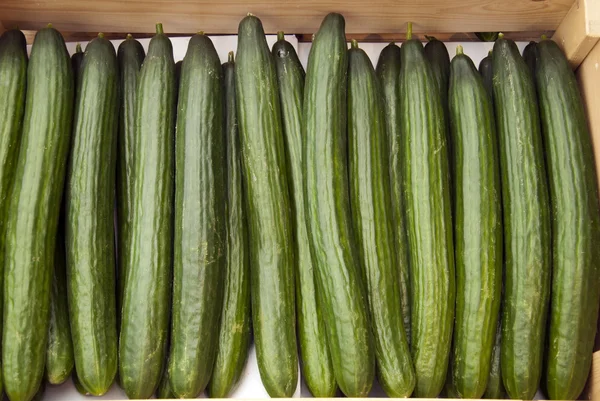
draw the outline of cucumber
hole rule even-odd
[[[592,144],[584,109],[576,78],[566,58],[556,43],[550,40],[542,40],[537,46],[536,77],[546,161],[548,171],[552,217],[552,257],[553,265],[552,276],[550,320],[546,358],[546,388],[551,399],[577,399],[584,387],[589,375],[596,331],[600,296],[600,267],[597,262],[600,258],[600,212],[598,202],[597,178]]]
[[[376,70],[380,83],[383,97],[389,160],[389,169],[391,193],[392,220],[394,225],[395,233],[396,264],[399,272],[398,276],[399,282],[400,299],[407,342],[410,347],[411,324],[410,307],[410,268],[408,260],[408,253],[405,223],[403,213],[403,191],[401,175],[401,160],[399,155],[401,138],[400,133],[400,115],[398,111],[399,103],[399,85],[398,81],[401,63],[401,48],[392,43],[382,50],[377,63]]]
[[[304,97],[304,140],[303,159],[305,175],[305,210],[307,215],[309,242],[313,259],[316,282],[318,304],[322,310],[329,350],[331,354],[335,378],[342,392],[349,397],[367,396],[372,386],[375,365],[374,352],[368,314],[366,292],[361,281],[357,245],[353,230],[350,210],[346,123],[347,103],[347,54],[345,34],[345,20],[341,14],[331,13],[325,17],[315,37],[309,54]]]
[[[163,374],[160,383],[156,392],[156,399],[172,399],[176,398],[175,394],[172,391],[168,374],[168,370],[166,366],[168,366],[168,360],[166,360],[165,363],[165,369],[163,369]]]
[[[499,315],[495,337],[495,341],[492,352],[490,371],[487,383],[487,386],[482,398],[489,399],[504,399],[506,395],[502,379],[501,364],[501,344],[502,340],[501,319],[501,315]]]
[[[502,274],[502,228],[501,193],[496,132],[492,104],[482,78],[472,61],[459,45],[451,64],[449,103],[452,142],[454,154],[451,169],[453,176],[455,262],[456,276],[456,304],[452,359],[453,384],[460,398],[481,398],[485,391],[490,372],[492,351],[494,347],[501,296]]]
[[[67,293],[67,282],[64,229],[64,211],[61,210],[56,238],[56,243],[53,274],[52,279],[52,288],[50,310],[50,318],[49,335],[46,358],[46,378],[49,383],[53,385],[63,384],[69,377],[74,367],[74,361],[73,346],[70,326]]]
[[[72,376],[73,385],[78,393],[84,396],[90,396],[91,394],[83,387],[78,378],[76,372],[74,372],[74,374]]]
[[[119,375],[122,386],[129,398],[149,398],[155,391],[160,380],[166,350],[171,304],[171,292],[173,253],[174,144],[175,134],[175,72],[172,46],[160,23],[156,27],[156,34],[150,42],[148,53],[139,73],[136,98],[134,139],[131,150],[135,156],[131,184],[133,207],[124,269],[126,273],[119,348]]]
[[[223,108],[227,171],[227,204],[226,227],[227,232],[226,251],[226,270],[224,286],[224,300],[220,326],[217,355],[208,389],[209,396],[215,398],[226,398],[237,384],[246,363],[251,334],[250,285],[249,255],[246,211],[244,207],[245,196],[243,190],[240,141],[236,114],[235,85],[235,68],[233,52],[229,52],[227,63],[222,65],[224,86],[223,90],[224,100]]]
[[[125,269],[127,257],[126,253],[132,213],[131,205],[133,197],[132,192],[133,170],[134,162],[133,145],[135,141],[135,107],[138,78],[139,71],[145,57],[143,46],[129,34],[119,46],[117,53],[120,77],[120,98],[119,131],[117,139],[117,174],[116,179],[117,213],[118,266],[117,273],[118,290],[117,307],[118,327],[120,327],[126,274]]]
[[[504,230],[504,289],[502,327],[501,363],[503,382],[510,398],[531,399],[539,387],[548,306],[550,275],[550,236],[551,232],[547,183],[534,84],[526,64],[513,41],[505,39],[501,36],[496,42],[492,53],[494,93],[502,186]]]
[[[400,72],[401,154],[405,212],[411,268],[411,349],[416,376],[415,397],[434,398],[440,393],[445,382],[451,345],[455,295],[453,241],[449,179],[448,152],[446,146],[446,130],[441,99],[433,70],[424,52],[421,42],[411,38],[412,25],[409,25],[408,40],[402,46],[402,64]]]
[[[223,283],[225,268],[226,177],[225,148],[223,129],[222,80],[221,62],[210,37],[202,34],[192,36],[182,65],[178,103],[175,163],[175,217],[173,300],[168,374],[172,391],[178,398],[195,398],[204,390],[209,380],[216,356],[220,318],[223,301]]]
[[[529,70],[535,83],[536,77],[536,60],[538,56],[538,51],[537,46],[538,44],[534,41],[530,41],[526,46],[523,51],[523,58],[529,68]]]
[[[493,80],[492,51],[489,51],[488,55],[482,59],[479,65],[479,72],[483,79],[484,85],[492,102],[492,108],[494,104],[493,101]]]
[[[5,235],[5,267],[2,366],[5,390],[12,401],[29,401],[36,393],[44,375],[49,324],[49,314],[52,268],[54,262],[56,235],[71,133],[73,100],[73,75],[69,57],[64,40],[60,33],[49,26],[37,32],[33,45],[28,69],[26,102],[21,143],[10,200]]]
[[[415,386],[415,375],[403,325],[399,280],[396,260],[394,227],[392,217],[386,131],[383,102],[377,77],[370,60],[365,53],[354,39],[348,54],[348,119],[350,195],[353,224],[356,233],[363,278],[367,288],[367,296],[371,320],[379,382],[390,397],[403,398],[410,396]]]
[[[427,37],[428,41],[424,49],[425,56],[429,61],[438,89],[439,89],[444,113],[444,117],[448,122],[448,93],[450,69],[450,57],[445,44],[434,37]]]
[[[20,145],[24,110],[27,70],[27,53],[25,37],[21,31],[15,30],[8,30],[0,38],[0,232],[4,233],[11,196],[11,190],[15,176]],[[0,299],[2,299],[3,290],[5,245],[5,235],[1,234],[0,239]],[[2,329],[2,312],[0,307],[0,332]],[[0,376],[0,395],[2,392],[2,380]]]
[[[475,34],[477,38],[484,42],[493,42],[497,40],[498,38],[499,32],[476,32]]]
[[[46,388],[46,383],[43,381],[42,380],[38,389],[33,397],[31,401],[42,401],[44,398],[44,396]]]
[[[337,389],[330,355],[327,345],[322,314],[317,304],[313,262],[310,252],[303,192],[304,174],[302,163],[302,121],[305,72],[292,45],[284,39],[283,32],[280,32],[272,50],[277,73],[287,160],[288,183],[290,187],[292,211],[294,218],[294,231],[296,263],[296,298],[298,333],[302,363],[302,373],[309,390],[314,397],[334,397]]]
[[[294,257],[292,223],[282,127],[275,64],[265,38],[261,21],[255,16],[249,15],[240,22],[238,30],[238,47],[235,71],[237,112],[242,150],[242,163],[248,216],[253,326],[258,365],[263,384],[271,397],[291,397],[298,384],[298,359],[297,355],[294,280]]]
[[[76,43],[76,49],[75,53],[71,57],[71,63],[73,72],[74,80],[74,84],[75,92],[77,91],[78,83],[80,77],[81,71],[81,66],[84,58],[84,54],[80,43]]]

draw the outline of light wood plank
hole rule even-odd
[[[0,18],[7,27],[18,25],[21,29],[36,30],[51,22],[57,29],[67,32],[151,32],[157,20],[163,23],[166,31],[172,33],[188,33],[202,30],[211,34],[236,32],[239,21],[250,11],[261,18],[268,33],[274,33],[279,30],[299,34],[315,32],[326,13],[333,11],[342,12],[347,18],[347,33],[362,33],[366,32],[389,33],[405,32],[407,21],[414,21],[414,32],[434,33],[439,32],[513,31],[544,31],[556,29],[573,4],[573,0],[541,0],[536,1],[510,0],[376,0],[369,1],[359,0],[267,0],[255,1],[233,0],[65,0],[1,0],[0,5]]]
[[[598,41],[600,37],[600,1],[596,0],[577,0],[557,29],[553,38],[562,48],[574,69],[579,66]]]

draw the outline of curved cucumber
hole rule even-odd
[[[411,323],[410,308],[410,269],[408,259],[408,252],[404,214],[400,151],[401,136],[400,129],[401,120],[399,110],[399,76],[401,64],[401,48],[392,43],[382,50],[376,67],[376,71],[379,78],[384,101],[384,108],[386,127],[391,194],[392,215],[394,224],[395,234],[396,264],[397,264],[402,313],[407,342],[410,346]]]
[[[49,328],[52,267],[54,262],[56,235],[71,133],[73,100],[73,76],[69,56],[62,36],[54,28],[48,27],[37,32],[32,48],[28,71],[26,102],[21,143],[11,195],[5,234],[4,317],[2,349],[2,369],[6,394],[14,401],[29,401],[36,393],[44,376],[47,342]]]
[[[494,96],[499,147],[503,202],[505,274],[502,325],[501,365],[503,381],[510,398],[531,399],[539,388],[549,295],[551,246],[550,239],[551,230],[547,183],[535,89],[531,75],[514,42],[499,37],[493,48]]]
[[[292,45],[283,38],[283,32],[279,32],[279,39],[274,45],[272,51],[277,73],[287,160],[288,180],[290,187],[294,223],[296,263],[296,296],[298,331],[302,361],[302,373],[308,388],[314,397],[333,397],[337,389],[330,355],[327,345],[322,313],[317,304],[313,262],[311,257],[304,204],[302,152],[302,114],[305,72]]]
[[[536,77],[541,116],[543,139],[549,178],[552,219],[552,259],[553,263],[548,346],[545,363],[546,375],[546,388],[551,399],[577,399],[584,387],[589,374],[596,333],[600,292],[600,247],[600,216],[597,181],[592,144],[585,113],[575,76],[566,58],[556,43],[549,40],[542,40],[537,46]]]

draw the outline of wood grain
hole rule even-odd
[[[570,62],[572,68],[577,68],[599,40],[600,36],[600,1],[596,0],[577,0],[574,4],[557,29],[553,38],[562,48]]]
[[[200,30],[213,34],[236,32],[239,21],[250,11],[261,18],[268,33],[274,33],[279,30],[299,34],[315,32],[326,13],[333,11],[341,12],[346,16],[348,33],[376,32],[381,33],[398,33],[405,32],[407,21],[414,21],[414,31],[418,33],[497,31],[544,31],[556,29],[573,4],[573,0],[376,0],[369,1],[359,0],[262,0],[258,1],[228,0],[83,0],[1,0],[0,5],[0,20],[7,29],[17,25],[23,30],[36,30],[51,22],[58,30],[66,32],[153,32],[155,22],[162,22],[167,33],[188,33]]]

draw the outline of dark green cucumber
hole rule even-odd
[[[44,398],[44,396],[46,388],[46,384],[43,380],[35,394],[31,400],[32,401],[42,401]]]
[[[294,279],[294,258],[292,222],[285,159],[285,151],[275,66],[265,38],[261,21],[255,16],[249,15],[240,22],[238,30],[238,46],[235,71],[236,87],[236,101],[242,150],[243,174],[246,193],[246,207],[248,216],[253,326],[258,364],[262,382],[271,397],[290,397],[295,391],[298,380],[298,359],[297,354]]]
[[[29,401],[35,394],[44,375],[46,355],[52,271],[54,261],[57,226],[64,183],[72,121],[73,95],[73,76],[69,56],[62,36],[54,28],[48,27],[37,32],[32,49],[28,69],[26,102],[21,143],[11,195],[5,234],[5,267],[2,366],[5,390],[12,401]]]
[[[69,378],[74,367],[74,361],[73,346],[70,325],[67,292],[67,281],[64,228],[64,211],[61,210],[60,220],[58,224],[58,229],[56,237],[56,241],[50,310],[50,317],[49,336],[47,349],[46,370],[46,378],[49,383],[55,385],[61,384]]]
[[[88,44],[83,61],[76,99],[72,141],[67,174],[65,214],[65,232],[68,300],[75,361],[80,382],[92,395],[101,396],[112,386],[117,369],[117,350],[114,227],[114,204],[118,118],[118,65],[115,50],[111,42],[100,34]]]
[[[411,38],[409,25],[409,40],[402,45],[402,63],[400,75],[401,152],[405,213],[411,269],[411,320],[412,324],[411,347],[416,376],[415,397],[435,398],[440,392],[445,381],[452,336],[455,295],[453,241],[448,156],[444,115],[438,88],[431,64],[426,57],[421,42]]]
[[[496,42],[493,50],[494,96],[501,169],[504,230],[504,260],[505,272],[502,325],[501,363],[503,382],[510,398],[531,399],[537,391],[540,379],[549,296],[551,247],[550,238],[551,231],[548,193],[535,89],[531,75],[514,42],[500,37]]]
[[[20,145],[25,99],[27,71],[27,53],[25,36],[19,30],[8,30],[0,38],[0,85],[1,89],[0,94],[0,234],[0,283],[0,299],[2,299],[4,274],[5,238],[4,232],[7,219],[11,196],[11,190],[16,171]],[[0,333],[2,329],[2,314],[0,309]],[[0,395],[2,392],[2,381],[0,377]]]
[[[500,32],[477,32],[474,34],[478,37],[477,38],[484,42],[493,42],[497,40],[499,33]]]
[[[84,58],[84,54],[81,47],[80,43],[76,43],[76,49],[75,53],[71,57],[71,63],[73,71],[75,92],[76,92],[78,83],[80,76],[81,70],[81,66]]]
[[[73,372],[72,378],[73,384],[77,392],[85,396],[90,396],[91,394],[83,387],[78,378],[76,372]]]
[[[479,65],[479,72],[482,76],[484,85],[489,96],[492,101],[492,108],[493,106],[493,76],[492,55],[492,51],[490,51],[486,57],[482,59]]]
[[[439,89],[446,120],[448,120],[448,92],[450,68],[450,57],[445,44],[434,37],[427,37],[428,41],[424,49],[425,56],[429,61],[437,86]]]
[[[337,389],[330,355],[327,345],[322,313],[317,304],[313,262],[311,257],[304,204],[304,174],[302,162],[302,121],[305,72],[292,45],[284,39],[283,33],[279,32],[279,40],[274,44],[272,51],[276,66],[282,114],[282,119],[286,150],[288,179],[290,188],[294,231],[296,263],[296,298],[298,333],[302,363],[302,373],[308,388],[314,397],[334,397]]]
[[[121,310],[123,299],[126,273],[125,269],[127,257],[126,252],[131,221],[133,168],[134,164],[133,144],[135,140],[135,105],[138,77],[139,71],[145,57],[145,53],[141,44],[130,35],[127,35],[126,39],[120,44],[117,53],[120,77],[120,98],[119,131],[117,141],[117,167],[116,190],[117,195],[118,261],[118,273],[117,277],[118,287],[117,310],[117,323],[120,328]]]
[[[534,41],[530,41],[526,46],[523,51],[523,58],[528,67],[532,77],[535,83],[536,75],[536,60],[538,56],[538,47],[537,49],[538,44]]]
[[[542,40],[537,46],[536,78],[547,167],[549,180],[552,217],[552,259],[553,263],[548,344],[546,359],[546,388],[551,399],[577,399],[583,389],[589,375],[596,331],[600,293],[600,247],[600,212],[598,202],[597,178],[592,144],[584,109],[576,78],[566,58],[556,43],[549,40]]]
[[[176,397],[171,388],[169,379],[167,365],[168,367],[168,359],[165,363],[165,368],[162,375],[160,383],[156,392],[156,399],[172,399]]]
[[[364,281],[366,285],[379,382],[390,397],[405,398],[411,395],[415,385],[415,374],[403,326],[402,307],[396,258],[395,237],[391,205],[386,128],[383,101],[377,76],[368,56],[353,39],[348,55],[348,104],[349,168],[351,209]]]
[[[216,356],[220,318],[223,300],[223,280],[225,271],[226,171],[222,111],[222,72],[219,57],[210,38],[202,33],[191,37],[181,72],[177,118],[177,131],[175,160],[176,170],[173,301],[168,374],[172,391],[178,398],[195,398],[204,390],[210,378]]]
[[[346,119],[347,109],[347,55],[344,18],[341,14],[331,13],[325,17],[313,41],[309,56],[304,97],[304,142],[303,159],[305,175],[305,206],[308,225],[309,241],[314,264],[318,303],[322,311],[329,350],[331,354],[335,378],[342,392],[349,397],[367,396],[372,386],[375,368],[374,350],[369,322],[366,293],[361,280],[357,245],[352,226],[349,192]]]
[[[383,96],[389,160],[389,169],[391,193],[392,220],[394,225],[395,233],[396,264],[397,264],[402,313],[407,342],[410,346],[410,283],[406,230],[403,213],[403,191],[401,175],[400,142],[400,126],[401,122],[399,110],[399,85],[398,81],[401,63],[401,48],[392,43],[382,49],[377,65],[376,70],[380,83]]]
[[[501,344],[502,338],[501,319],[501,315],[499,315],[494,344],[492,352],[490,371],[487,383],[487,386],[482,398],[489,399],[504,399],[506,395],[502,379],[501,364]]]
[[[148,398],[155,392],[160,380],[167,342],[171,304],[171,293],[173,250],[175,106],[175,72],[172,46],[169,38],[165,35],[161,24],[157,24],[157,32],[150,42],[148,53],[139,73],[136,98],[134,138],[131,150],[134,157],[133,173],[131,183],[132,198],[131,221],[124,268],[126,273],[119,348],[119,373],[121,384],[129,398]]]
[[[451,171],[453,176],[455,262],[456,276],[456,306],[451,367],[454,387],[461,398],[479,399],[485,391],[490,371],[490,362],[495,339],[501,295],[502,275],[502,236],[501,193],[496,132],[492,104],[481,76],[470,58],[464,53],[460,44],[451,64],[449,103],[453,152]]]
[[[227,204],[226,227],[227,231],[226,252],[226,271],[224,287],[224,299],[221,319],[217,354],[208,388],[209,397],[224,398],[228,396],[239,380],[247,359],[251,333],[250,286],[249,255],[246,211],[244,207],[245,196],[243,192],[241,151],[236,112],[235,85],[235,68],[233,52],[228,54],[228,62],[222,65],[224,86],[223,92],[224,98],[223,112],[227,170]]]

